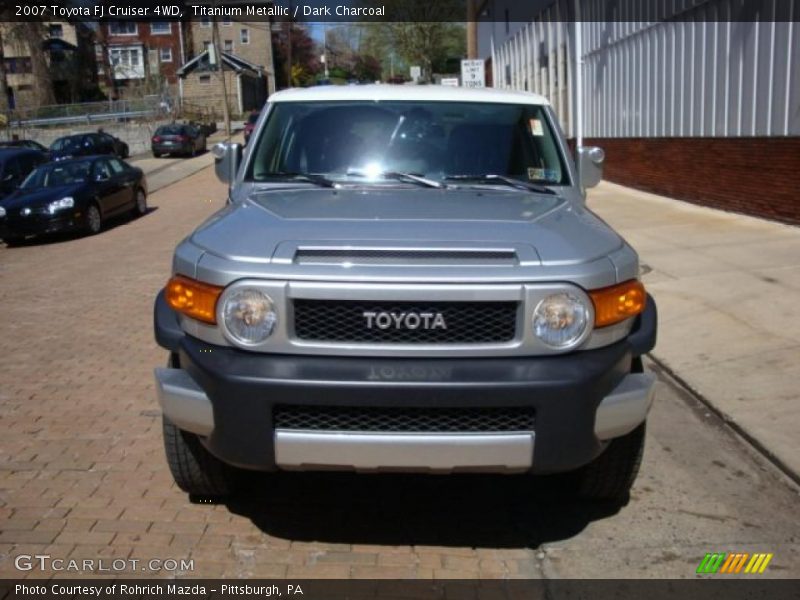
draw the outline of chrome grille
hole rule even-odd
[[[485,344],[509,342],[515,338],[518,307],[518,302],[383,302],[294,299],[294,332],[297,339],[313,341],[398,344]],[[441,314],[447,328],[397,328],[393,325],[384,329],[374,326],[369,329],[366,313],[387,313],[397,314]]]
[[[517,432],[534,430],[534,412],[532,408],[522,407],[458,408],[363,407],[319,406],[303,406],[279,405],[274,408],[273,416],[275,429],[331,431],[379,432]]]

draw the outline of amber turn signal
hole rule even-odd
[[[180,275],[176,275],[169,280],[165,289],[166,301],[172,308],[181,313],[197,320],[212,324],[216,324],[216,304],[223,288],[196,281]]]
[[[639,314],[644,310],[646,301],[645,289],[642,283],[636,280],[630,280],[621,284],[588,292],[595,308],[595,328],[609,326]]]

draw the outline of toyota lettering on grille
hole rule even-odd
[[[386,330],[391,328],[412,330],[421,329],[426,330],[447,329],[445,318],[441,312],[410,312],[364,311],[363,315],[366,321],[366,327],[369,329],[377,328],[382,330]]]

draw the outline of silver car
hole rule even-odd
[[[654,396],[655,377],[643,370],[642,356],[656,344],[656,306],[639,280],[639,262],[635,250],[585,206],[585,188],[598,183],[603,155],[598,148],[580,148],[577,170],[554,114],[544,97],[528,93],[429,86],[374,85],[288,90],[272,95],[245,151],[237,143],[214,147],[217,174],[229,184],[228,204],[176,247],[172,277],[155,301],[155,338],[169,353],[169,367],[155,369],[168,460],[177,485],[194,496],[219,496],[232,492],[238,470],[323,470],[515,473],[529,475],[573,471],[576,492],[587,498],[624,502],[642,459],[646,418]]]

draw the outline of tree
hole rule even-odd
[[[320,70],[320,62],[313,41],[305,27],[299,24],[294,23],[290,25],[291,48],[288,47],[287,38],[287,28],[284,26],[279,34],[273,36],[273,53],[275,61],[276,81],[278,86],[286,87],[287,81],[287,64],[291,55],[291,86],[298,86],[307,85],[313,81],[314,77]]]
[[[364,39],[360,51],[382,58],[383,73],[389,72],[394,61],[394,72],[405,71],[412,65],[418,65],[422,68],[423,80],[430,81],[433,73],[445,70],[448,58],[462,58],[466,51],[465,29],[463,23],[447,21],[457,14],[461,14],[463,6],[458,0],[385,0],[387,14],[394,21],[364,24]]]

